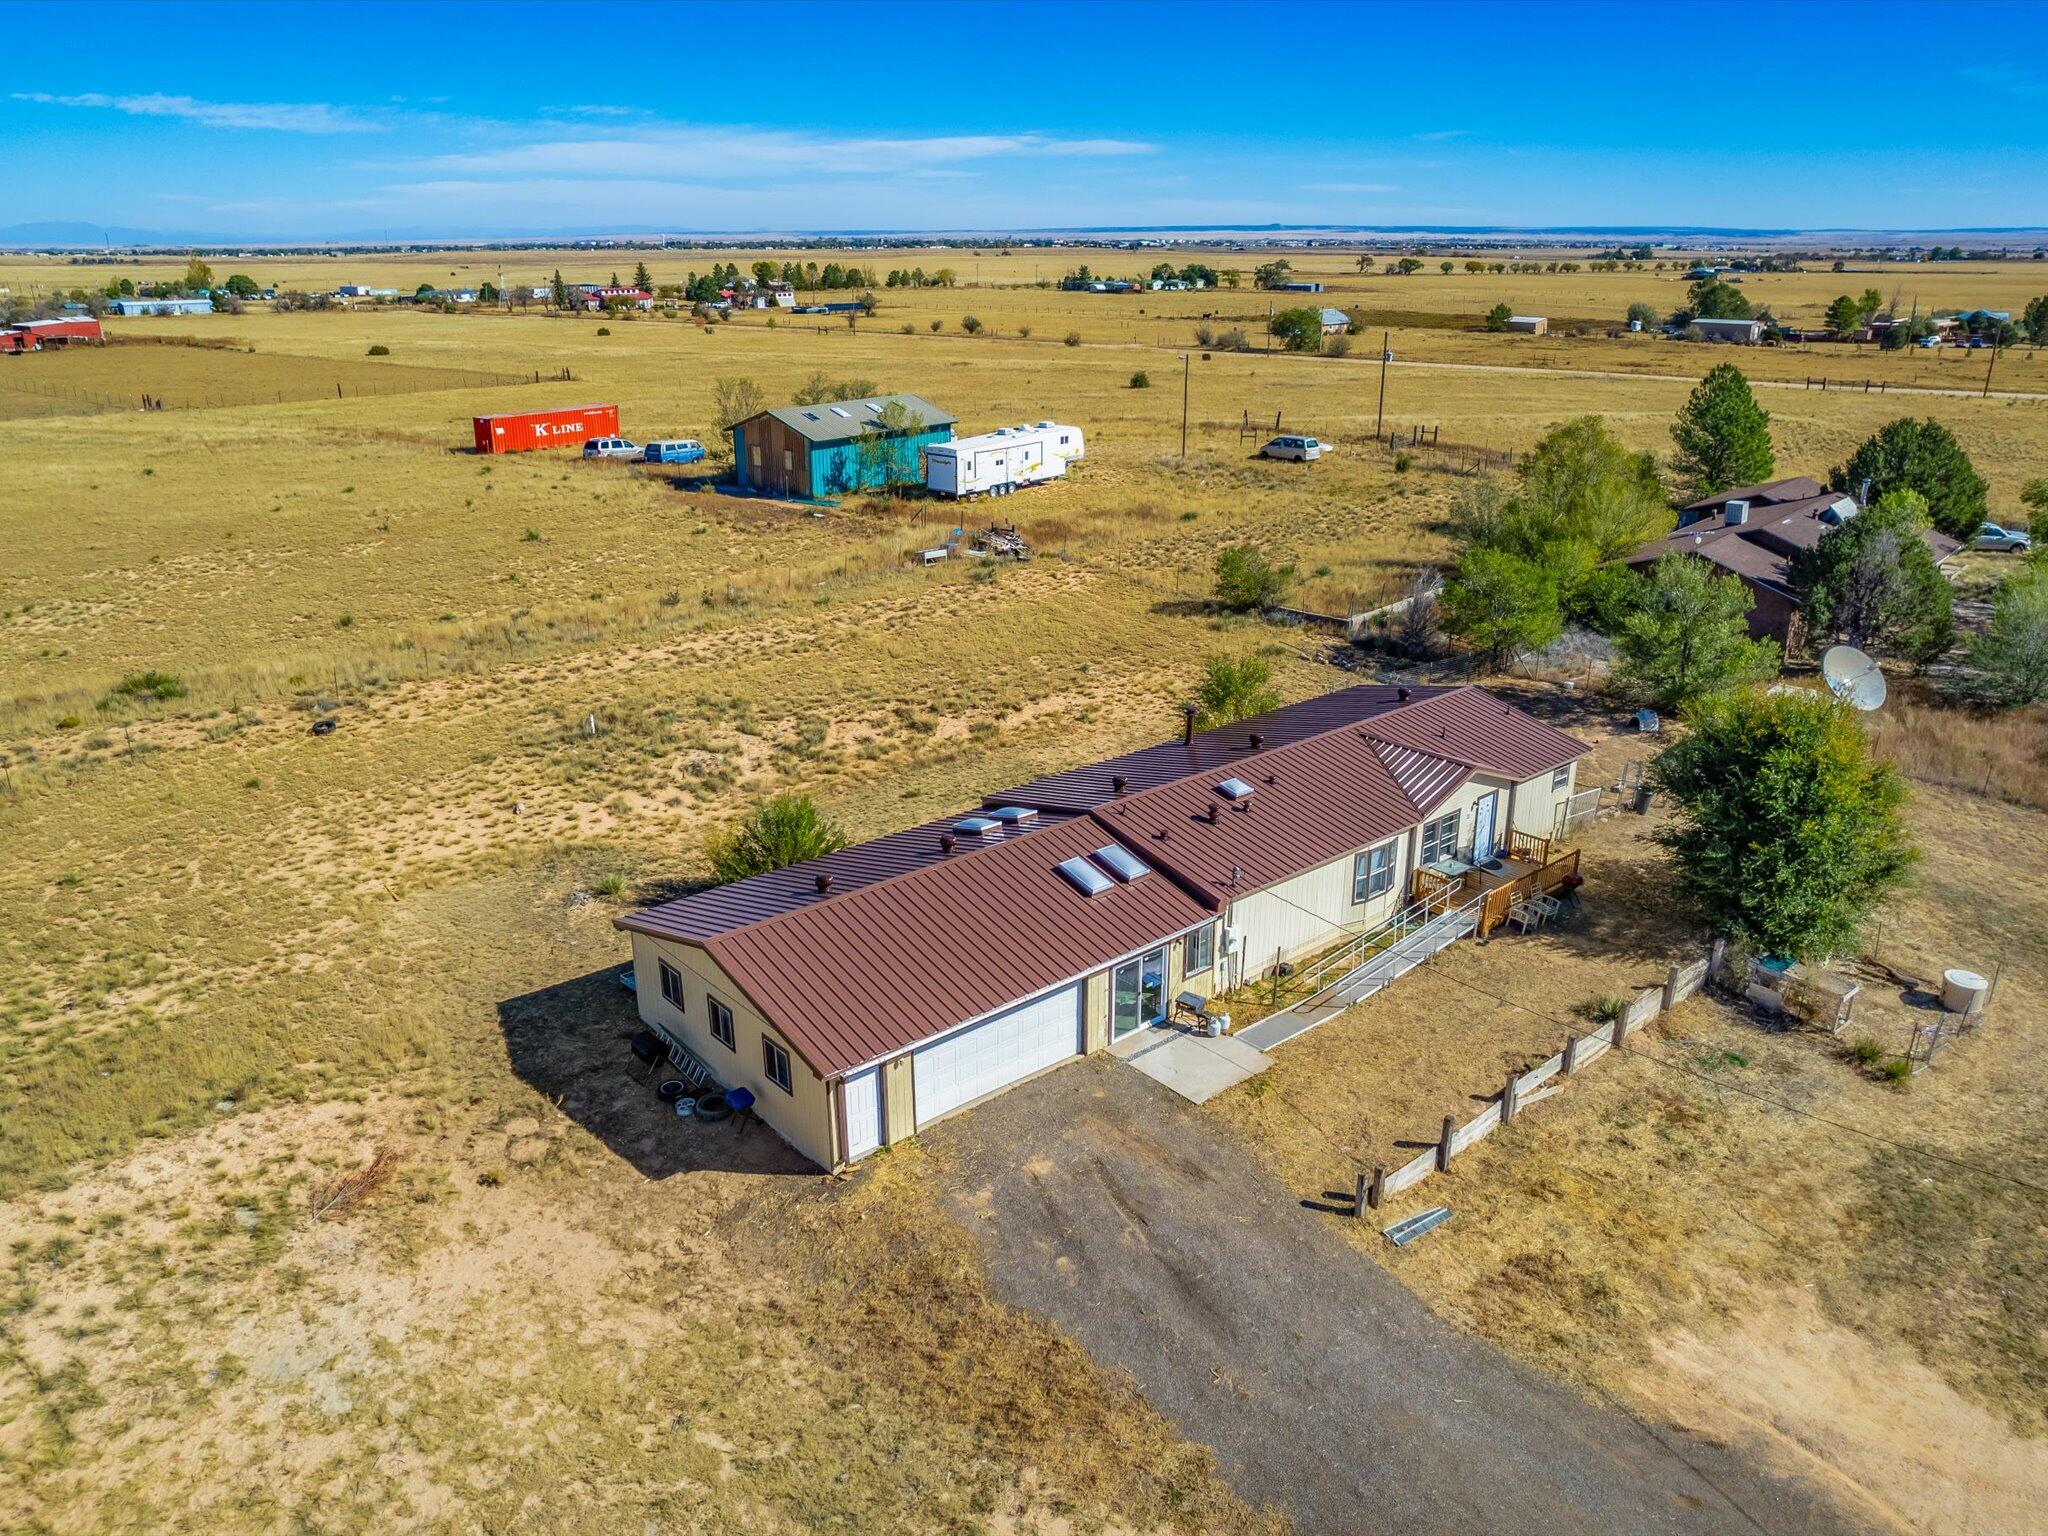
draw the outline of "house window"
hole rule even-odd
[[[685,1008],[682,978],[678,970],[665,960],[659,960],[658,964],[660,989],[663,999],[682,1012]]]
[[[792,454],[790,450],[785,449],[782,453],[782,467],[785,474],[787,474],[792,470],[793,464]]]
[[[1568,789],[1571,778],[1571,766],[1565,766],[1554,771],[1552,779],[1552,787],[1554,793]]]
[[[1394,882],[1396,844],[1391,841],[1357,854],[1354,862],[1353,903],[1362,903],[1391,890]]]
[[[714,997],[707,995],[707,1009],[710,1021],[710,1030],[713,1037],[729,1049],[735,1049],[735,1039],[732,1013],[728,1007]]]
[[[777,1043],[763,1035],[763,1048],[764,1069],[769,1079],[786,1092],[793,1093],[790,1058],[786,1050]]]
[[[757,445],[750,447],[750,455],[752,467],[757,470],[761,467],[761,448]]]
[[[1424,864],[1454,857],[1460,822],[1460,813],[1454,812],[1422,826],[1420,862]]]
[[[1183,941],[1184,953],[1184,972],[1191,975],[1209,970],[1214,965],[1216,924],[1210,923],[1188,934]]]

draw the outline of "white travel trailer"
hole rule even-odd
[[[934,493],[953,497],[1008,494],[1019,487],[1064,476],[1068,463],[1085,455],[1081,429],[1047,421],[997,429],[988,433],[933,444],[925,449],[926,487]]]

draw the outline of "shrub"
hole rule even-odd
[[[1225,608],[1235,612],[1249,612],[1283,602],[1297,576],[1293,565],[1275,566],[1253,545],[1236,545],[1220,552],[1215,563],[1216,580],[1215,595]]]
[[[983,329],[983,324],[977,316],[970,314],[963,317],[961,324],[963,330],[970,335],[978,334]]]
[[[1029,339],[1032,333],[1032,328],[1027,325],[1018,327],[1017,335],[1021,339]]]
[[[1206,348],[1212,345],[1215,333],[1213,328],[1205,324],[1196,326],[1193,333],[1198,346]]]
[[[1583,1014],[1596,1023],[1606,1023],[1621,1017],[1627,1006],[1627,998],[1616,994],[1602,994],[1589,999],[1582,1007]]]
[[[1492,307],[1485,318],[1485,329],[1491,332],[1506,332],[1513,313],[1509,305],[1503,302]]]
[[[378,357],[390,355],[390,348],[383,344],[373,344],[368,349],[368,356]]]
[[[929,322],[929,329],[934,333],[941,331],[944,323],[942,319],[935,318]]]
[[[600,337],[608,337],[611,333],[608,327],[601,326],[596,329],[596,335]]]
[[[1393,467],[1396,473],[1407,473],[1413,468],[1413,456],[1404,450],[1396,454]]]
[[[1148,389],[1150,385],[1149,375],[1141,369],[1132,375],[1129,382],[1129,387],[1133,389]]]
[[[1884,1056],[1883,1046],[1873,1037],[1865,1036],[1857,1038],[1850,1046],[1850,1056],[1857,1064],[1869,1067],[1875,1066]]]
[[[738,826],[707,841],[707,853],[718,881],[725,883],[814,858],[847,846],[845,831],[823,814],[809,797],[789,792],[759,802]]]
[[[1069,331],[1064,338],[1064,345],[1071,347],[1079,347],[1082,343],[1081,334],[1077,331]]]
[[[1205,730],[1270,711],[1282,703],[1278,689],[1273,686],[1270,664],[1257,654],[1235,659],[1218,655],[1206,658],[1203,678],[1196,688],[1195,699],[1198,709],[1197,725]]]
[[[1877,1069],[1879,1077],[1894,1088],[1903,1089],[1910,1081],[1912,1070],[1911,1062],[1905,1057],[1894,1057],[1884,1062]]]
[[[618,872],[612,872],[605,875],[595,882],[592,888],[593,894],[606,899],[617,899],[625,893],[627,884],[625,876]]]
[[[183,697],[188,690],[176,676],[160,670],[149,671],[124,676],[112,691],[116,695],[127,699],[148,702],[160,702]]]

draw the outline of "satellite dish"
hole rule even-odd
[[[1884,675],[1876,663],[1859,649],[1845,645],[1837,645],[1827,650],[1821,658],[1820,669],[1827,687],[1839,700],[1860,711],[1874,711],[1883,705],[1887,695],[1887,687]]]

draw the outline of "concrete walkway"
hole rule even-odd
[[[1165,1038],[1149,1041],[1122,1059],[1188,1101],[1198,1104],[1268,1069],[1273,1059],[1238,1038],[1227,1036],[1212,1038],[1200,1033],[1160,1029]]]
[[[1117,1062],[1093,1059],[1052,1071],[920,1136],[945,1197],[981,1250],[1003,1299],[1056,1322],[1110,1371],[1128,1371],[1146,1398],[1188,1437],[1214,1448],[1220,1469],[1242,1497],[1291,1515],[1297,1536],[1587,1536],[1843,1536],[1857,1528],[1801,1483],[1774,1475],[1736,1450],[1594,1404],[1443,1323],[1401,1282],[1346,1243],[1335,1216],[1275,1181],[1250,1148],[1209,1117]]]
[[[1477,925],[1474,913],[1460,909],[1443,914],[1375,954],[1311,999],[1272,1015],[1237,1032],[1236,1039],[1262,1052],[1269,1051],[1368,998],[1456,941],[1470,935]]]

